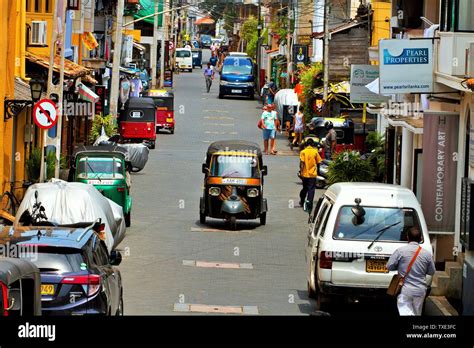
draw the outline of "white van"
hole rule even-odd
[[[188,70],[192,72],[193,67],[192,56],[192,52],[190,48],[177,48],[176,50],[175,57],[176,67],[181,70]]]
[[[422,231],[423,239],[420,245],[431,253],[433,252],[426,223],[419,203],[411,190],[396,185],[369,183],[339,183],[331,185],[317,203],[309,218],[308,241],[306,251],[308,289],[309,296],[317,299],[319,310],[333,295],[346,295],[346,297],[386,296],[386,291],[391,279],[396,272],[386,272],[385,265],[392,253],[398,248],[407,244],[406,233],[412,227],[417,227]],[[431,277],[427,276],[427,285],[431,286]]]

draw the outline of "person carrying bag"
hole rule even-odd
[[[402,276],[399,274],[394,275],[387,290],[387,294],[396,297],[401,294],[401,289],[402,289],[405,277],[408,276],[413,264],[422,248],[419,246],[416,252],[410,262],[404,276]]]
[[[394,275],[387,290],[387,294],[397,297],[397,307],[400,315],[421,316],[424,302],[426,296],[427,288],[426,276],[435,274],[435,266],[432,253],[420,246],[422,239],[422,232],[416,227],[412,227],[407,232],[407,236],[408,244],[397,249],[390,257],[387,263],[386,267],[388,271],[398,270],[398,274]]]

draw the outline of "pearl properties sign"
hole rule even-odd
[[[381,40],[379,44],[380,76],[380,93],[385,95],[411,93],[428,93],[433,91],[433,44],[431,39],[412,40],[400,39],[393,39],[391,40]]]

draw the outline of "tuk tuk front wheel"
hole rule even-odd
[[[266,226],[266,212],[265,212],[261,214],[260,217],[260,225],[264,226],[265,224]]]
[[[125,214],[125,221],[126,227],[130,227],[131,225],[131,211],[129,211],[129,212]]]

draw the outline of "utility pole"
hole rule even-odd
[[[255,87],[257,90],[259,95],[260,93],[260,87],[261,81],[260,81],[261,59],[261,33],[262,29],[261,10],[261,0],[258,0],[258,16],[257,37],[257,49],[256,53],[257,69],[257,77],[256,81],[257,83]]]
[[[174,51],[176,50],[176,46],[174,34],[175,30],[175,11],[173,11],[173,0],[170,0],[170,8],[172,12],[171,13],[171,33],[170,42],[172,39],[174,46]],[[171,69],[173,72],[175,69],[175,56],[174,53],[171,57],[172,66]]]
[[[158,27],[158,23],[159,17],[157,14],[155,17],[154,15],[153,37],[153,42],[151,46],[151,52],[150,57],[152,72],[152,84],[153,88],[156,88],[157,84],[157,55]],[[155,2],[154,11],[155,13],[159,12],[159,4],[160,0],[154,0]]]
[[[58,179],[60,168],[61,142],[62,125],[64,73],[65,59],[65,51],[64,47],[65,43],[66,13],[66,1],[56,1],[54,13],[53,17],[54,29],[52,33],[50,49],[50,59],[48,72],[47,91],[48,98],[53,99],[57,99],[56,101],[58,112],[58,120],[56,126],[56,133],[54,138],[48,137],[48,131],[42,130],[43,140],[43,150],[41,156],[40,176],[39,178],[40,182],[44,182],[47,177],[45,162],[45,156],[46,146],[55,146],[55,171],[54,176]],[[57,49],[60,53],[60,60],[59,83],[53,85],[53,68]],[[54,94],[56,98],[52,98]]]
[[[120,76],[121,53],[122,49],[122,26],[124,10],[124,0],[117,0],[117,8],[116,23],[115,34],[114,47],[113,62],[112,75],[110,97],[110,113],[114,116],[112,117],[117,117],[118,107]]]
[[[291,37],[290,33],[291,29],[291,25],[292,5],[292,0],[289,0],[288,8],[288,12],[287,33],[287,46],[286,44],[287,50],[287,69],[286,84],[286,88],[290,88],[290,79],[291,59],[291,46],[290,48]]]
[[[328,96],[329,76],[329,24],[330,4],[330,0],[325,0],[324,29],[324,86],[323,99],[325,102]]]
[[[165,16],[163,16],[161,34],[160,56],[160,85],[159,83],[160,88],[164,88],[164,80],[165,60]],[[164,0],[164,9],[165,13],[169,9],[168,4],[168,0]]]

